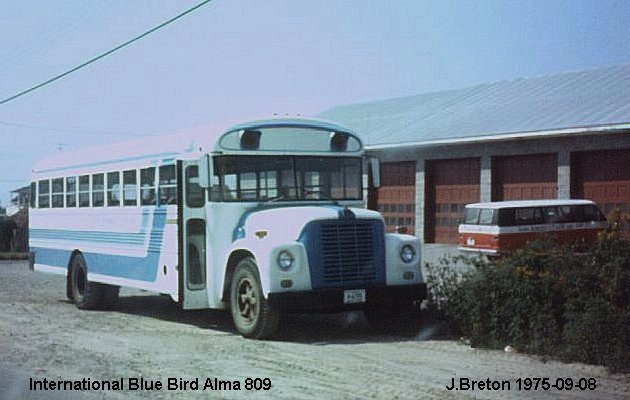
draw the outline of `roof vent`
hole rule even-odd
[[[261,131],[255,130],[242,130],[239,134],[240,141],[240,145],[241,149],[250,150],[256,150],[260,148],[260,143]]]
[[[340,151],[338,152],[346,151],[347,149],[349,135],[346,133],[336,132],[332,132],[330,136],[330,147],[331,151]]]

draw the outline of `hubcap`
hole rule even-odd
[[[258,312],[258,303],[256,293],[251,283],[248,279],[242,279],[238,286],[237,300],[239,313],[242,318],[251,323],[256,319]]]

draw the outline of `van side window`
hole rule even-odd
[[[521,208],[515,209],[514,214],[514,225],[527,225],[540,224],[542,221],[540,208],[536,207],[531,207],[529,208]]]
[[[554,223],[558,222],[560,218],[559,211],[557,207],[543,207],[542,211],[543,215],[543,219],[544,223]]]
[[[582,211],[579,207],[573,206],[558,206],[558,215],[557,222],[562,223],[579,222],[583,221]]]
[[[599,221],[605,221],[606,219],[605,217],[597,207],[593,205],[585,205],[584,208],[584,214],[585,220],[586,222]]]

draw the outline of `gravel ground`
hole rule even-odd
[[[63,277],[29,272],[26,262],[0,262],[0,399],[98,399],[149,398],[153,399],[188,398],[241,398],[308,399],[319,398],[342,399],[467,399],[478,398],[501,399],[535,398],[608,399],[630,399],[630,375],[610,375],[604,368],[580,364],[566,364],[517,353],[473,349],[457,341],[431,340],[433,328],[427,325],[414,339],[376,334],[370,330],[361,313],[346,313],[330,315],[287,315],[282,319],[279,337],[273,341],[257,341],[244,339],[236,334],[227,313],[212,311],[182,311],[166,297],[124,288],[116,310],[104,312],[81,311],[65,299],[65,281]],[[123,380],[123,391],[59,391],[29,390],[30,380]],[[596,385],[595,390],[518,390],[516,379],[530,377],[550,378],[552,384],[559,378],[572,378],[577,385],[580,378],[592,378]],[[511,390],[446,390],[454,378],[458,383],[460,378],[509,381]],[[188,387],[174,391],[167,388],[168,379],[198,381],[198,390]],[[129,390],[129,378],[144,380],[154,385],[153,390]],[[272,382],[269,390],[246,390],[247,378],[258,384]],[[216,390],[214,378],[232,383],[232,390]],[[202,390],[207,378],[211,379],[214,390]],[[157,381],[164,386],[156,391]],[[237,381],[241,390],[234,390]]]

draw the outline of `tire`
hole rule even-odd
[[[235,326],[238,332],[244,337],[256,339],[268,339],[273,336],[277,328],[280,316],[280,309],[268,300],[264,298],[261,285],[257,266],[255,261],[251,258],[245,258],[238,263],[233,274],[230,289],[230,309]]]
[[[385,305],[368,305],[364,311],[367,320],[374,329],[381,332],[406,336],[413,336],[417,334],[421,327],[421,314],[419,306],[410,301],[408,302],[397,302],[393,304]]]
[[[73,258],[70,264],[70,269],[68,277],[69,282],[67,291],[75,305],[80,309],[94,310],[98,309],[102,310],[107,309],[111,309],[115,304],[118,298],[119,292],[119,287],[94,282],[90,282],[87,278],[87,266],[84,258],[81,254],[77,254]]]

